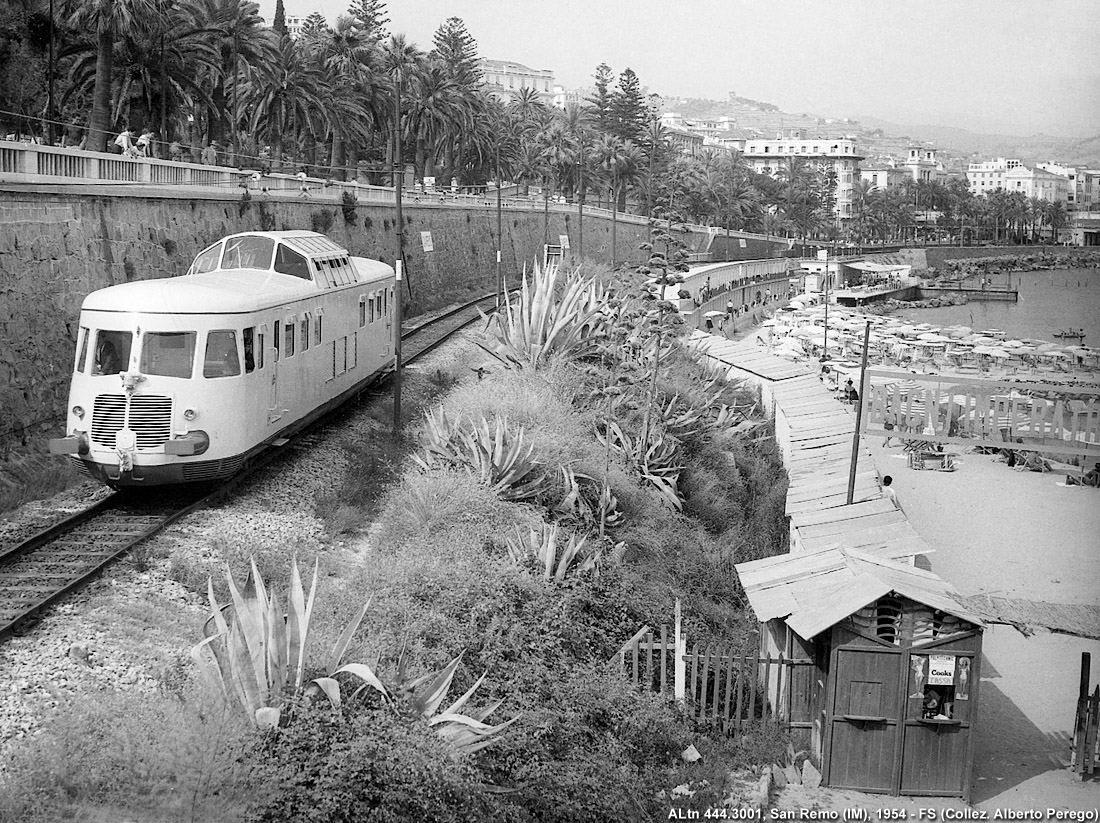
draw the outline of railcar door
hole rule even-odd
[[[836,650],[834,684],[828,720],[830,729],[825,777],[830,787],[872,792],[894,793],[895,777],[901,726],[899,690],[901,682],[902,650],[878,646],[843,647]]]
[[[274,422],[278,420],[282,417],[282,411],[279,402],[279,352],[278,348],[273,347],[268,349],[267,358],[271,368],[269,403],[269,422]]]

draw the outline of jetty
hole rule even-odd
[[[964,295],[968,301],[995,301],[1018,302],[1018,290],[1005,288],[976,288],[933,286],[921,285],[918,290],[920,295],[919,299],[951,295]]]

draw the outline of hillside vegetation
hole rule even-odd
[[[0,809],[23,819],[152,819],[293,821],[450,820],[558,821],[665,820],[671,807],[702,810],[730,801],[732,771],[780,758],[788,743],[774,726],[749,724],[736,739],[693,719],[691,708],[633,687],[610,660],[641,626],[670,623],[676,599],[683,602],[686,632],[694,640],[740,647],[754,629],[732,564],[785,550],[785,477],[754,393],[706,370],[690,352],[679,317],[652,294],[676,276],[663,254],[655,254],[648,270],[619,279],[535,270],[511,310],[487,321],[480,344],[497,365],[475,379],[464,362],[435,380],[448,390],[409,426],[405,456],[389,442],[385,491],[378,493],[380,431],[347,444],[349,469],[335,505],[325,496],[314,503],[335,534],[371,527],[364,550],[331,574],[294,565],[295,545],[265,556],[262,567],[233,557],[229,576],[202,585],[213,614],[192,653],[206,677],[187,667],[174,693],[67,704],[46,731],[18,750],[0,793]],[[692,744],[703,758],[690,764],[680,756]]]

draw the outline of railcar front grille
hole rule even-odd
[[[151,449],[161,446],[170,438],[172,403],[171,397],[149,395],[135,395],[130,398],[129,417],[129,427],[135,432],[138,449]],[[116,435],[126,423],[126,396],[121,394],[104,394],[96,397],[92,417],[92,439],[96,444],[110,448],[116,447]]]
[[[221,479],[229,477],[237,473],[244,463],[244,455],[240,455],[220,460],[197,463],[182,463],[182,476],[184,481],[197,481]]]
[[[117,433],[124,427],[126,398],[123,394],[104,394],[96,397],[93,409],[92,420],[92,440],[99,445],[111,448],[115,447]]]
[[[170,439],[171,429],[172,399],[167,397],[148,395],[135,395],[131,398],[129,426],[135,432],[138,449],[147,449],[161,446]]]

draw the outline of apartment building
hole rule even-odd
[[[1066,202],[1070,185],[1069,180],[1064,176],[1039,168],[1029,168],[1023,165],[1007,170],[1004,174],[1004,190],[1011,193],[1021,193],[1029,198],[1035,198],[1055,202]]]
[[[537,92],[540,100],[547,106],[553,105],[555,100],[555,84],[553,71],[548,69],[534,69],[513,61],[505,61],[482,58],[479,65],[484,83],[488,92],[506,104],[516,98],[523,89],[532,89]]]
[[[864,159],[858,152],[854,138],[850,137],[837,138],[807,137],[802,130],[792,129],[773,140],[752,139],[745,142],[744,157],[756,172],[776,176],[783,161],[789,157],[801,157],[824,173],[832,170],[836,176],[836,218],[841,221],[853,217],[853,183],[860,178],[860,161]]]
[[[936,157],[937,150],[928,146],[910,146],[903,166],[909,173],[913,182],[935,182],[941,175],[943,170]]]
[[[860,180],[869,182],[877,191],[882,191],[902,185],[905,181],[911,179],[912,174],[909,169],[881,163],[860,166]]]
[[[1005,181],[1004,177],[1007,171],[1021,167],[1023,163],[1018,159],[997,158],[993,160],[979,163],[970,163],[967,172],[967,178],[971,194],[979,195],[1005,188]]]

